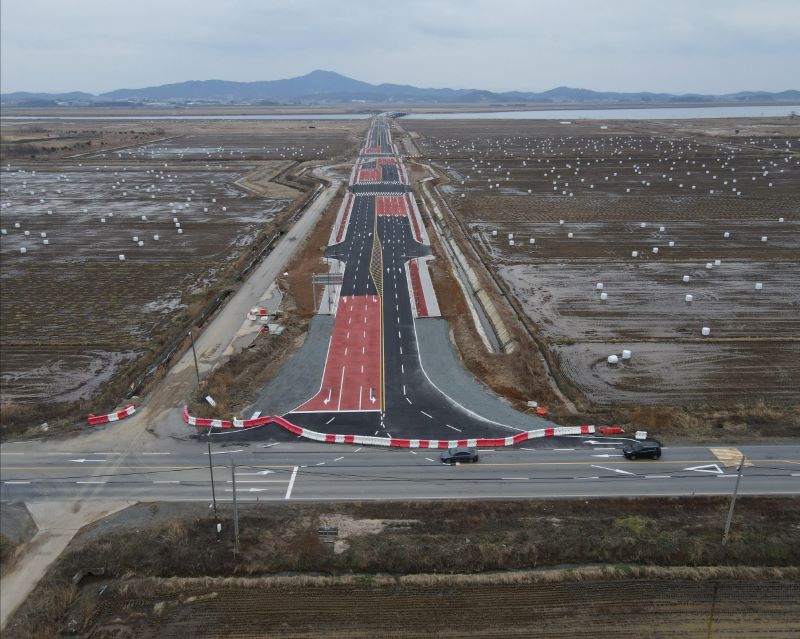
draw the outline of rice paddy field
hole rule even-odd
[[[303,192],[271,181],[310,160],[335,161],[357,144],[363,124],[291,122],[175,122],[160,123],[157,131],[138,132],[134,143],[111,149],[101,147],[105,132],[127,126],[116,122],[80,123],[86,130],[75,133],[75,122],[3,124],[2,203],[0,210],[0,271],[2,328],[0,332],[2,400],[4,405],[38,406],[75,401],[90,402],[102,386],[168,340],[180,322],[258,238],[268,232]],[[45,153],[33,141],[72,136],[95,143],[79,147],[98,149],[73,155]],[[264,187],[259,195],[236,184],[241,178],[255,174]]]
[[[417,135],[416,146],[448,180],[438,188],[488,264],[505,283],[546,342],[556,364],[575,392],[596,405],[744,402],[796,403],[800,377],[800,128],[798,119],[733,121],[547,121],[403,121],[403,128]],[[617,355],[618,364],[608,364],[608,356]]]

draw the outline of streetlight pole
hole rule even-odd
[[[209,467],[211,482],[212,494],[212,498],[213,508],[215,516],[215,520],[218,520],[217,504],[215,494],[215,489],[213,469],[212,459],[211,454],[210,437],[211,431],[213,427],[209,427],[209,429],[207,432],[207,445],[208,453]]]
[[[737,481],[736,481],[733,494],[731,500],[725,526],[722,542],[723,547],[727,543],[736,501],[739,487],[745,464],[745,457],[743,454],[738,470]]]
[[[193,335],[193,331],[191,327],[188,332],[191,339],[191,344],[193,355],[198,385],[200,387],[200,377],[194,340]]]
[[[239,530],[238,509],[238,505],[236,491],[235,466],[233,455],[230,459],[231,476],[233,497],[234,515],[234,547],[233,551],[235,559],[238,550],[239,540]]]

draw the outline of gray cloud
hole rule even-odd
[[[535,90],[561,85],[610,90],[724,93],[744,89],[778,90],[800,86],[795,68],[800,55],[800,3],[795,0],[605,0],[410,0],[384,3],[371,0],[164,0],[4,0],[0,5],[0,77],[3,92],[18,90],[52,91],[83,90],[94,92],[195,79],[261,80],[289,77],[322,67],[371,82],[391,82],[440,87]]]

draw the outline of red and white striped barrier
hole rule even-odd
[[[127,404],[123,409],[106,415],[99,415],[89,414],[87,420],[89,425],[97,425],[117,421],[126,418],[135,413],[135,406],[132,404]]]
[[[267,416],[249,420],[227,420],[196,418],[189,415],[188,407],[184,407],[183,416],[186,423],[199,428],[213,428],[220,429],[249,428],[263,425],[272,422],[300,437],[320,442],[407,448],[434,449],[442,449],[460,446],[483,447],[498,447],[515,445],[533,439],[569,435],[594,434],[595,426],[553,427],[521,432],[512,436],[501,438],[472,438],[452,440],[411,439],[403,438],[389,438],[370,436],[321,433],[293,424],[281,416]]]

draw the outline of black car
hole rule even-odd
[[[441,461],[448,464],[461,463],[478,463],[479,457],[477,450],[472,447],[456,447],[454,448],[448,448],[441,453]]]
[[[627,442],[623,445],[622,450],[625,458],[630,459],[646,458],[659,459],[661,456],[661,446],[659,442],[653,440],[649,441],[639,441]]]

